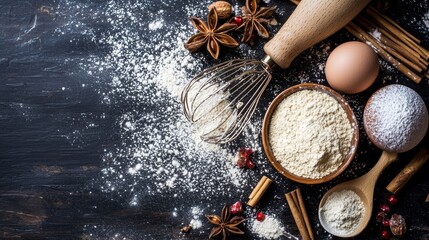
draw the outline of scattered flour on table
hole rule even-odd
[[[157,30],[163,27],[163,22],[165,22],[161,19],[158,19],[154,21],[149,23],[148,27],[150,31],[151,30],[152,31]]]
[[[429,10],[428,12],[424,14],[422,20],[425,26],[427,31],[429,31]]]
[[[130,199],[129,204],[133,206],[144,204],[145,196],[168,195],[174,198],[184,198],[192,194],[198,202],[216,196],[242,195],[246,185],[242,184],[248,178],[255,175],[255,172],[238,169],[235,165],[235,150],[242,146],[208,144],[202,141],[192,125],[185,119],[180,100],[181,91],[190,78],[203,69],[205,58],[202,54],[191,54],[183,47],[183,43],[197,31],[191,25],[186,16],[199,16],[204,18],[209,1],[187,6],[173,2],[163,3],[166,8],[175,8],[175,14],[160,10],[154,10],[155,4],[149,1],[107,1],[104,7],[79,4],[75,5],[73,1],[66,0],[60,4],[60,8],[69,8],[66,12],[75,12],[80,21],[74,19],[57,30],[57,34],[67,34],[71,32],[78,32],[90,37],[97,46],[106,50],[105,54],[94,55],[87,59],[82,59],[80,63],[81,68],[98,81],[100,97],[103,103],[117,110],[116,129],[111,130],[118,133],[119,140],[117,144],[106,146],[103,155],[100,184],[103,192]],[[261,127],[259,123],[250,125],[245,131],[246,137],[242,142],[257,152],[262,150],[258,138]],[[85,21],[101,23],[100,28],[86,28]],[[151,31],[150,38],[145,37],[138,31]],[[93,12],[88,17],[80,12]],[[184,17],[177,20],[177,14]],[[234,189],[233,193],[224,189]]]
[[[203,209],[197,206],[191,208],[191,214],[193,215],[191,221],[190,220],[190,225],[191,225],[193,229],[198,229],[202,227],[202,220],[200,219],[203,215]]]
[[[64,25],[55,30],[55,35],[79,34],[92,40],[98,47],[107,51],[95,54],[89,58],[80,60],[80,67],[98,81],[91,85],[98,91],[102,102],[116,110],[120,109],[113,132],[118,132],[119,144],[105,146],[99,183],[103,192],[111,194],[112,198],[118,195],[128,199],[130,205],[137,206],[143,203],[146,195],[170,194],[174,197],[186,197],[189,193],[204,199],[219,195],[232,195],[224,189],[234,188],[234,195],[243,195],[244,180],[254,177],[255,173],[236,169],[234,160],[235,152],[231,152],[228,147],[207,144],[201,141],[191,125],[185,120],[179,100],[182,88],[192,76],[202,70],[207,56],[205,52],[191,54],[183,48],[183,43],[196,31],[186,18],[177,19],[176,15],[205,17],[209,1],[202,1],[191,6],[182,6],[174,2],[164,2],[165,8],[175,8],[175,15],[162,10],[151,1],[139,0],[108,1],[102,6],[94,3],[78,4],[70,0],[60,1],[57,11],[59,17],[65,18]],[[307,70],[297,70],[294,74],[300,82],[314,81],[324,82],[323,66],[333,43],[327,42],[312,48],[304,61],[311,63],[308,67],[321,70],[309,74]],[[252,147],[256,153],[263,153],[260,141],[261,120],[249,124],[243,133],[243,143],[236,147]],[[255,55],[259,52],[243,43],[238,50],[238,54],[243,53]],[[269,173],[270,166],[261,157],[258,168],[261,173]],[[145,38],[138,31],[151,31],[151,38]],[[279,85],[273,84],[272,92],[277,93],[283,90]],[[260,111],[255,111],[255,120],[263,117]],[[72,139],[77,139],[80,131],[73,131]],[[69,15],[61,16],[63,7]],[[92,23],[100,23],[100,28],[94,27]],[[101,118],[105,118],[111,113],[103,113]],[[162,33],[150,29],[159,28]],[[68,62],[75,61],[69,58]]]
[[[103,154],[100,181],[95,184],[115,200],[118,195],[128,199],[131,206],[145,205],[145,197],[158,195],[184,198],[193,195],[195,201],[202,201],[206,204],[208,199],[221,194],[238,196],[244,194],[244,181],[255,177],[253,172],[237,169],[233,160],[235,153],[231,153],[228,147],[205,144],[198,137],[189,123],[184,119],[179,100],[180,93],[185,83],[196,73],[202,70],[208,56],[205,52],[190,54],[182,47],[184,41],[197,31],[187,21],[187,16],[197,16],[205,18],[208,6],[212,1],[206,0],[187,6],[176,5],[175,1],[161,1],[167,9],[174,9],[175,15],[161,10],[155,1],[141,0],[107,0],[102,6],[95,1],[87,1],[80,3],[70,0],[63,0],[58,2],[57,17],[64,20],[63,25],[57,28],[54,34],[60,34],[66,37],[80,35],[82,39],[91,39],[97,48],[88,59],[79,59],[80,66],[86,74],[93,76],[97,81],[86,85],[87,89],[92,86],[99,94],[102,102],[108,106],[112,106],[112,112],[101,112],[100,119],[120,115],[116,120],[116,126],[112,130],[121,141],[113,140],[114,145],[106,145]],[[331,49],[335,47],[335,42],[327,40],[310,49],[304,59],[306,68],[289,69],[294,77],[293,81],[325,83],[323,70],[325,61]],[[244,131],[244,146],[252,147],[257,152],[262,153],[262,148],[258,139],[262,123],[258,121],[250,124]],[[260,51],[243,44],[237,49],[238,57],[244,52],[248,55],[259,56]],[[187,210],[180,207],[172,209],[172,217],[181,217]],[[190,221],[196,226],[203,223],[203,218],[191,213]],[[258,169],[260,173],[268,173],[272,171],[271,166],[259,164]],[[83,138],[81,130],[76,128],[70,139]],[[274,84],[272,88],[273,93],[278,93],[284,88]],[[242,3],[235,2],[234,9],[238,14]],[[151,38],[143,37],[142,31],[151,31]],[[385,64],[381,66],[389,72],[395,72],[389,65]],[[79,43],[80,39],[72,38],[70,44]],[[128,231],[124,236],[133,239],[132,234]],[[285,10],[279,7],[278,14],[284,14]],[[107,229],[105,234],[118,235]],[[258,118],[263,118],[262,114],[257,111]],[[67,59],[66,64],[77,60]],[[90,229],[97,229],[96,224]],[[66,11],[67,17],[61,14]]]
[[[199,216],[203,214],[203,211],[200,207],[196,206],[191,208],[191,213],[195,216]]]
[[[427,29],[428,28],[429,30],[429,12],[427,12],[424,16],[423,21]]]
[[[190,223],[190,225],[191,225],[193,229],[198,229],[202,227],[202,221],[199,219],[192,219]]]
[[[191,54],[183,48],[183,43],[196,31],[187,20],[187,16],[198,16],[204,18],[207,12],[207,6],[211,1],[203,1],[187,6],[167,1],[162,3],[166,9],[175,9],[173,14],[159,8],[158,4],[145,0],[124,0],[120,1],[108,0],[101,6],[94,2],[77,3],[70,0],[59,1],[56,11],[57,17],[64,23],[51,34],[66,36],[73,36],[69,43],[79,43],[79,37],[96,45],[98,51],[84,59],[66,59],[66,65],[77,61],[85,73],[93,77],[97,81],[84,85],[98,91],[101,101],[115,111],[100,113],[100,120],[112,116],[118,119],[111,132],[120,140],[113,140],[114,145],[105,145],[100,180],[95,184],[115,199],[118,195],[125,198],[130,205],[137,206],[144,204],[145,196],[164,195],[169,194],[173,197],[187,197],[190,193],[203,199],[219,195],[232,195],[224,189],[234,189],[234,195],[243,195],[244,180],[254,177],[254,172],[237,169],[234,162],[235,152],[231,152],[228,147],[207,144],[201,141],[193,128],[184,118],[179,98],[182,88],[192,76],[202,70],[209,55],[204,52]],[[292,75],[297,77],[293,81],[325,83],[323,70],[326,59],[335,44],[329,40],[310,49],[304,60],[309,69],[296,68]],[[237,147],[252,147],[256,153],[263,153],[260,141],[261,120],[249,124],[243,133],[243,144]],[[79,138],[84,138],[85,130],[75,129],[65,136],[73,142],[80,142]],[[238,56],[242,53],[257,56],[260,52],[242,43],[238,49]],[[258,170],[262,173],[271,171],[271,166],[267,165],[265,159],[261,159]],[[271,91],[278,94],[283,88],[277,84],[272,84]],[[142,31],[151,31],[151,38],[143,37]],[[260,111],[255,111],[255,120],[263,117]],[[235,2],[235,9],[239,12],[240,2]],[[317,68],[321,71],[309,71]],[[185,17],[178,19],[178,14]]]
[[[379,29],[375,28],[370,32],[369,31],[370,35],[371,35],[378,40],[380,40],[382,35],[378,30]],[[373,46],[371,45],[370,45],[371,47]]]
[[[266,239],[276,239],[282,236],[285,230],[283,226],[279,220],[273,216],[269,216],[267,215],[263,221],[259,221],[255,219],[252,220],[251,225],[251,231],[259,237]]]
[[[352,231],[357,228],[364,215],[365,208],[360,198],[354,191],[348,190],[343,190],[341,191],[332,193],[328,197],[325,203],[321,209],[321,212],[327,224],[335,231],[342,234],[346,234]]]

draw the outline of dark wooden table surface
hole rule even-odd
[[[110,85],[115,75],[110,69],[101,69],[96,73],[91,73],[82,64],[87,58],[108,55],[111,48],[97,40],[115,31],[107,20],[107,9],[115,2],[126,11],[136,12],[146,26],[156,18],[147,12],[156,13],[163,9],[163,25],[188,25],[187,15],[192,8],[204,10],[210,1],[189,0],[185,1],[118,0],[114,1],[90,0],[0,0],[0,239],[207,239],[211,227],[201,216],[202,226],[186,234],[180,233],[180,228],[189,223],[193,216],[189,209],[196,205],[207,211],[220,211],[224,203],[231,203],[239,199],[244,201],[252,186],[262,175],[267,175],[274,179],[274,185],[258,207],[276,214],[290,233],[300,236],[282,194],[299,186],[305,195],[310,217],[319,240],[335,238],[324,231],[317,221],[317,205],[324,192],[337,183],[364,174],[374,165],[381,152],[370,144],[362,128],[359,150],[355,160],[346,172],[332,182],[315,186],[305,186],[283,178],[269,165],[263,152],[256,153],[258,167],[245,187],[244,194],[234,194],[234,187],[225,189],[228,193],[215,196],[181,192],[179,197],[173,199],[174,189],[164,194],[149,194],[145,192],[146,186],[151,184],[150,178],[135,179],[125,176],[124,183],[132,182],[139,189],[138,204],[130,204],[131,195],[126,192],[128,185],[121,185],[123,191],[107,191],[102,187],[109,183],[102,171],[106,169],[108,153],[122,143],[118,119],[124,112],[135,110],[135,104],[128,100],[117,100],[112,104],[105,104],[102,93],[111,91],[114,86]],[[328,45],[331,49],[341,43],[354,38],[343,30],[299,56],[289,69],[276,71],[271,85],[259,106],[253,122],[261,122],[263,114],[269,103],[280,90],[304,81],[326,83],[317,65],[326,54],[318,57],[317,53]],[[429,192],[429,167],[427,163],[399,194],[399,203],[394,210],[406,218],[410,230],[404,239],[429,239],[429,205],[423,201]],[[422,45],[429,49],[429,28],[423,21],[429,21],[428,1],[405,1],[392,1],[386,13],[423,41]],[[346,96],[361,122],[363,105],[372,92],[385,84],[398,83],[407,85],[419,92],[429,107],[429,86],[426,79],[418,86],[383,63],[380,74],[375,85],[365,92],[356,96]],[[400,155],[399,160],[387,168],[379,179],[376,189],[376,207],[384,196],[384,187],[401,169],[419,148],[429,144],[427,137],[416,149]],[[260,57],[264,41],[257,41],[252,51],[228,52],[221,59],[237,57]],[[279,22],[284,22],[295,7],[288,1],[273,0],[269,3],[278,5],[279,10],[276,16]],[[379,228],[373,219],[366,230],[355,239],[379,239]],[[142,39],[151,38],[153,31],[126,26],[140,35]],[[201,58],[205,67],[215,63],[206,53],[202,52],[195,57]],[[247,136],[243,136],[233,144],[223,147],[232,151],[236,150]],[[143,1],[142,8],[127,9],[125,3],[134,4]],[[301,73],[306,73],[307,79],[293,78],[289,81],[281,80]],[[258,239],[246,226],[246,235],[240,239]],[[165,28],[153,29],[164,35]],[[235,5],[242,5],[245,1],[235,1]],[[278,31],[279,25],[272,30]]]

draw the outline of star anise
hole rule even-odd
[[[273,22],[272,14],[276,11],[277,7],[276,6],[268,7],[262,7],[258,9],[258,5],[256,0],[246,0],[246,5],[242,7],[243,21],[242,25],[236,29],[244,28],[244,32],[241,41],[244,42],[249,42],[252,40],[252,36],[255,29],[259,36],[263,38],[269,38],[269,33],[263,24],[267,25]]]
[[[217,59],[219,55],[220,49],[219,43],[227,47],[236,47],[239,45],[237,41],[230,36],[226,34],[228,32],[236,28],[236,24],[230,23],[225,23],[219,27],[217,27],[218,23],[218,17],[216,12],[213,7],[209,12],[207,19],[207,24],[199,18],[195,17],[189,17],[192,24],[199,32],[191,37],[184,46],[188,50],[193,53],[206,43],[208,51],[214,59]]]
[[[243,217],[239,216],[235,216],[230,219],[230,211],[228,205],[225,205],[222,210],[221,216],[215,215],[206,215],[207,218],[209,222],[215,225],[212,229],[208,239],[210,239],[213,237],[222,235],[222,240],[226,240],[228,235],[231,234],[245,234],[242,230],[238,228],[238,225],[244,222],[245,220]]]

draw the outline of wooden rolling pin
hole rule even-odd
[[[427,161],[429,158],[429,150],[425,148],[422,148],[415,156],[398,175],[390,182],[386,188],[387,190],[393,194],[397,194],[409,180]]]
[[[264,51],[276,64],[282,68],[287,68],[296,57],[302,52],[330,36],[349,23],[371,0],[348,0],[344,1],[338,0],[302,0],[294,11],[275,36],[268,42],[264,45]]]

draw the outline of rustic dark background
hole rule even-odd
[[[153,196],[145,199],[146,204],[132,208],[122,203],[120,198],[101,192],[97,185],[100,175],[101,156],[104,148],[119,142],[118,136],[113,127],[122,106],[107,106],[101,103],[99,94],[93,90],[93,78],[80,70],[79,66],[64,61],[67,59],[81,59],[93,54],[103,54],[106,50],[79,34],[53,35],[56,28],[65,24],[64,18],[53,16],[61,0],[0,0],[0,239],[204,239],[208,236],[209,224],[203,223],[204,235],[195,230],[188,235],[181,234],[179,230],[183,223],[182,219],[172,217],[172,207],[190,204],[187,198],[173,203],[167,196]],[[427,164],[398,195],[400,201],[395,211],[404,215],[410,229],[405,239],[429,239],[429,205],[423,201],[429,192],[429,165]],[[349,172],[329,183],[316,186],[306,186],[283,179],[277,186],[297,186],[302,188],[304,194],[314,193],[307,202],[311,219],[320,240],[331,238],[317,222],[317,206],[322,195],[320,189],[327,189],[339,182],[367,172],[374,164],[381,152],[368,143],[365,133],[361,131],[360,150],[354,161],[368,161],[367,165],[353,173]],[[423,41],[422,45],[429,49],[428,29],[416,24],[428,11],[428,1],[404,1],[392,1],[386,13]],[[387,168],[379,180],[376,191],[376,206],[384,196],[384,188],[420,147],[429,145],[427,138],[418,147],[409,153],[401,154],[399,160]],[[306,63],[311,52],[307,51],[293,63],[290,70],[277,70],[272,85],[287,87],[299,82],[283,83],[284,76],[305,70],[312,77],[312,71]],[[381,71],[379,78],[389,75],[395,77],[392,81],[407,85],[419,92],[429,106],[429,86],[426,79],[418,87],[396,71]],[[347,96],[355,110],[359,109],[374,90],[388,83],[380,80],[369,90],[358,96]],[[367,229],[355,239],[379,239],[379,228],[373,219]],[[85,129],[86,124],[81,116],[97,116],[104,114],[103,120],[95,119],[98,127],[87,129],[75,138],[75,129]],[[274,0],[269,4],[276,4],[286,12],[277,18],[282,23],[295,7],[287,1]],[[354,38],[342,30],[324,42],[332,42],[336,45]],[[267,91],[259,107],[263,111],[275,95]],[[287,211],[287,229],[298,236],[298,232],[290,215]],[[95,9],[103,5],[103,1],[76,0],[76,3],[85,2]],[[274,187],[268,194],[279,195],[282,191]],[[264,42],[256,42],[255,49],[260,52]],[[102,28],[103,23],[95,21],[87,23]],[[190,0],[179,3],[191,5],[198,0]],[[247,236],[239,239],[257,239],[248,232]],[[188,19],[169,19],[186,23]],[[212,203],[223,199],[207,199]],[[357,111],[357,116],[361,121],[361,112]],[[33,26],[35,16],[38,22]],[[207,65],[214,64],[208,59]],[[272,167],[272,175],[277,174]],[[83,83],[89,87],[82,88]],[[251,55],[243,57],[259,57]]]

